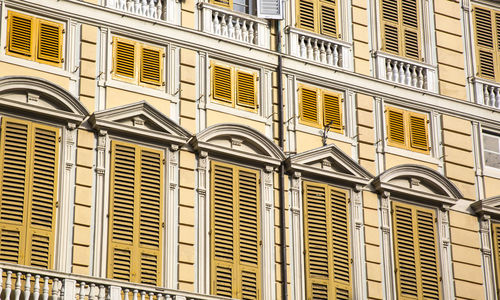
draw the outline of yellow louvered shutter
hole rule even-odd
[[[306,287],[307,299],[351,299],[350,268],[348,196],[346,191],[328,186],[324,184],[304,183],[304,205],[305,209],[304,220],[306,267]]]
[[[159,285],[161,281],[162,200],[163,196],[163,153],[159,151],[126,143],[113,141],[112,146],[111,173],[111,193],[109,223],[108,277],[128,281],[154,285]]]
[[[236,71],[236,104],[250,109],[257,109],[256,77],[257,78],[256,74],[240,71]]]
[[[315,32],[317,27],[317,9],[318,4],[316,0],[297,0],[297,17],[296,15],[297,22],[297,27],[303,29]]]
[[[258,171],[237,167],[226,164],[213,162],[211,176],[212,189],[211,200],[211,263],[212,267],[211,276],[211,283],[212,294],[234,298],[249,299],[260,299],[260,249],[259,194],[258,190],[259,184]]]
[[[136,57],[136,43],[134,42],[128,41],[121,39],[115,37],[113,42],[115,47],[114,56],[114,74],[120,76],[126,77],[132,79],[136,78],[135,55]]]
[[[46,268],[51,268],[53,263],[55,220],[55,207],[57,196],[58,153],[59,131],[55,128],[48,126],[25,121],[3,118],[2,124],[1,147],[0,153],[2,162],[2,166],[0,175],[2,180],[0,208],[1,219],[0,224],[1,235],[0,260]]]
[[[392,146],[401,147],[406,148],[406,137],[405,132],[406,130],[405,111],[400,109],[392,108],[387,108],[386,114],[387,130],[388,140],[388,144]]]
[[[38,60],[46,61],[55,65],[60,65],[62,61],[62,57],[63,39],[62,37],[63,33],[63,25],[59,23],[52,22],[44,20],[39,20],[38,25],[38,52],[37,56]]]
[[[9,54],[21,56],[27,58],[31,58],[33,55],[35,49],[33,40],[35,24],[35,18],[30,16],[20,14],[15,12],[9,11],[8,14],[8,45],[7,50]]]
[[[314,88],[300,87],[299,93],[300,101],[300,120],[305,123],[308,123],[312,125],[319,126],[318,107],[318,90]]]
[[[233,8],[233,1],[231,0],[210,0],[210,4],[211,3],[224,7],[231,9]]]
[[[500,234],[500,223],[492,223],[492,231],[493,237],[492,241],[494,253],[494,257],[496,273],[497,284],[497,291],[496,293],[497,297],[500,296],[500,290],[498,287],[500,287]]]
[[[324,126],[331,123],[330,128],[335,131],[342,133],[343,129],[342,110],[342,100],[340,95],[326,92],[323,92],[323,111],[324,119],[323,117]]]
[[[320,23],[321,28],[320,33],[326,35],[337,38],[338,36],[338,29],[337,31],[338,26],[337,13],[336,15],[337,9],[337,5],[336,0],[319,0],[320,18]]]
[[[233,103],[232,78],[232,68],[219,65],[212,64],[212,93],[215,100],[227,103]]]
[[[500,12],[496,12],[492,10],[476,6],[474,9],[475,37],[475,43],[478,74],[481,77],[488,79],[500,81],[500,55]]]
[[[393,216],[396,275],[398,299],[440,299],[440,279],[437,248],[437,233],[435,222],[435,210],[418,207],[403,203],[393,202]]]
[[[412,112],[409,112],[409,127],[410,147],[414,150],[419,150],[427,153],[429,152],[428,137],[428,123],[426,114],[420,114]]]
[[[140,80],[142,83],[151,84],[157,86],[161,86],[163,83],[162,79],[163,65],[162,61],[163,59],[163,52],[161,49],[142,45],[141,50],[140,73]]]
[[[382,12],[382,18],[383,50],[396,55],[400,55],[400,49],[399,26],[399,22],[398,1],[394,0],[381,0]]]
[[[402,39],[404,42],[404,53],[400,54],[406,57],[418,60],[420,59],[419,34],[419,9],[418,0],[401,0],[401,8],[402,32],[403,36]]]

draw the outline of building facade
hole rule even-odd
[[[0,0],[0,295],[2,299],[140,300],[194,299],[426,299],[500,299],[500,2],[489,0]]]

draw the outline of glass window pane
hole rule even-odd
[[[483,134],[483,138],[484,150],[488,150],[494,152],[500,153],[500,151],[499,142],[500,138],[492,135]]]
[[[484,153],[485,162],[486,166],[488,166],[496,168],[500,168],[500,153],[497,153],[486,151]]]

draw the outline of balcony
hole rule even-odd
[[[166,20],[166,0],[106,0],[106,7],[147,18],[151,19],[162,20]]]
[[[378,78],[390,81],[396,84],[429,91],[433,92],[437,92],[437,87],[436,68],[430,65],[401,57],[377,51],[374,56],[376,60]]]
[[[479,78],[474,78],[472,81],[474,85],[475,97],[477,103],[496,109],[500,109],[500,83],[490,81]]]
[[[294,28],[289,28],[285,31],[287,35],[288,50],[290,55],[330,66],[351,70],[352,52],[352,47],[349,43],[321,35]]]
[[[0,263],[0,300],[23,300],[27,299],[38,300],[133,300],[221,300],[222,298],[172,290],[151,286],[120,281],[84,276],[70,274],[30,267],[4,263]]]
[[[219,36],[225,39],[233,40],[245,44],[253,45],[265,48],[269,48],[270,39],[269,28],[267,21],[254,16],[229,10],[219,6],[204,2],[201,2],[197,5],[200,11],[201,21],[201,30],[204,32]]]

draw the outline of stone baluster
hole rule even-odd
[[[319,61],[319,53],[318,40],[316,39],[314,39],[313,48],[313,58],[315,61]]]
[[[88,300],[97,300],[98,289],[96,285],[93,283],[90,284],[90,285],[88,297]]]
[[[311,38],[308,38],[307,41],[307,58],[309,59],[313,59],[313,49],[312,45]]]
[[[126,11],[127,9],[127,0],[119,0],[117,4],[118,6],[117,8],[121,10]]]
[[[105,298],[106,290],[105,286],[101,285],[100,284],[99,289],[98,300],[104,300]]]
[[[407,64],[405,64],[405,84],[407,85],[411,85],[411,77],[410,66],[407,62]]]
[[[149,11],[149,6],[147,2],[147,0],[142,0],[141,7],[142,15],[146,17],[149,17],[150,16]],[[150,0],[150,1],[154,2],[151,0]]]
[[[424,88],[425,81],[423,72],[423,68],[422,67],[418,67],[418,88]]]
[[[128,289],[124,289],[124,296],[123,300],[129,300],[129,294],[130,290]]]
[[[399,62],[399,83],[404,84],[405,82],[405,77],[404,64],[403,62]]]
[[[386,79],[388,80],[392,80],[392,71],[391,60],[392,59],[388,58],[386,60]]]
[[[149,7],[149,17],[157,19],[155,18],[157,18],[157,14],[155,13],[157,13],[155,5],[154,0],[150,0]],[[159,4],[162,1],[158,1]]]
[[[326,46],[326,64],[331,65],[333,64],[333,58],[332,45],[331,43],[327,43]]]
[[[395,82],[398,82],[399,81],[398,77],[399,79],[399,72],[397,66],[398,66],[398,62],[397,61],[393,61],[393,79],[391,79]]]
[[[337,44],[334,44],[333,47],[333,60],[332,62],[335,67],[339,66],[340,57],[339,52],[339,48]]]
[[[145,293],[145,291],[141,291],[140,295],[141,293],[141,300],[145,300],[146,291]]]
[[[59,290],[60,292],[59,285],[59,280],[58,278],[54,278],[52,288],[52,300],[58,300],[59,296]]]
[[[133,295],[132,299],[134,300],[138,300],[137,296],[138,292],[138,290],[136,289],[133,290]]]
[[[40,293],[40,275],[35,275],[34,289],[33,294],[33,300],[38,300]]]
[[[490,91],[490,105],[491,107],[495,107],[496,97],[495,93],[495,89],[492,85],[489,89]]]
[[[423,82],[422,87],[423,89],[427,89],[428,88],[427,75],[427,71],[423,68],[422,67],[422,72]]]
[[[163,300],[164,297],[163,294],[159,293],[157,295],[157,300]]]
[[[158,3],[156,7],[156,18],[158,19],[162,19],[163,15],[162,12],[163,14],[163,6],[162,1],[158,1]]]
[[[254,42],[254,22],[252,21],[250,21],[248,33],[249,33],[249,38],[248,42],[251,44],[255,43]]]
[[[416,72],[417,67],[416,66],[412,66],[411,69],[411,86],[416,87],[417,87],[418,79],[417,70]]]
[[[219,14],[216,10],[213,15],[213,30],[215,34],[219,35],[221,34],[221,30],[218,15]]]
[[[321,41],[320,54],[320,62],[322,63],[326,63],[326,57],[325,42],[323,41]]]
[[[495,90],[496,90],[496,102],[494,107],[499,108],[500,108],[500,88],[497,87]]]
[[[29,300],[31,291],[31,276],[33,276],[29,273],[27,273],[26,276],[25,283],[24,296],[24,300]]]
[[[86,283],[84,282],[80,282],[79,295],[79,300],[84,300],[85,298],[85,289]]]
[[[134,0],[128,0],[127,3],[126,11],[129,12],[133,13],[134,11]]]
[[[247,21],[245,20],[243,20],[242,25],[242,38],[243,42],[248,42],[249,38],[249,34],[247,25]]]
[[[227,15],[225,14],[223,14],[221,18],[221,35],[227,37],[228,35],[228,31],[227,20],[226,22]]]
[[[7,271],[6,283],[5,288],[5,299],[8,300],[10,299],[11,291],[11,281],[12,271]]]
[[[48,300],[49,296],[49,277],[47,276],[44,277],[44,282],[42,294],[42,300]]]
[[[141,9],[142,4],[141,4],[140,0],[135,0],[132,13],[138,14],[140,15],[142,10]]]
[[[22,277],[21,279],[22,274],[21,272],[17,272],[15,287],[14,299],[16,300],[20,300],[21,290],[21,285]]]
[[[305,38],[304,36],[300,36],[299,39],[299,45],[300,57],[305,58],[306,58],[306,48],[305,41],[304,43]]]
[[[233,17],[234,16],[230,15],[228,17],[228,37],[234,39],[235,35],[235,31],[233,23]]]
[[[152,292],[150,292],[149,295],[149,300],[153,300],[154,293]]]
[[[242,38],[242,34],[240,18],[238,18],[236,19],[235,32],[235,38],[236,40],[240,40],[241,42]]]
[[[165,300],[171,300],[171,296],[170,295],[166,295]]]
[[[483,103],[485,105],[489,105],[490,101],[489,102],[489,97],[488,86],[483,84],[483,95],[484,93],[483,98],[484,96]]]

